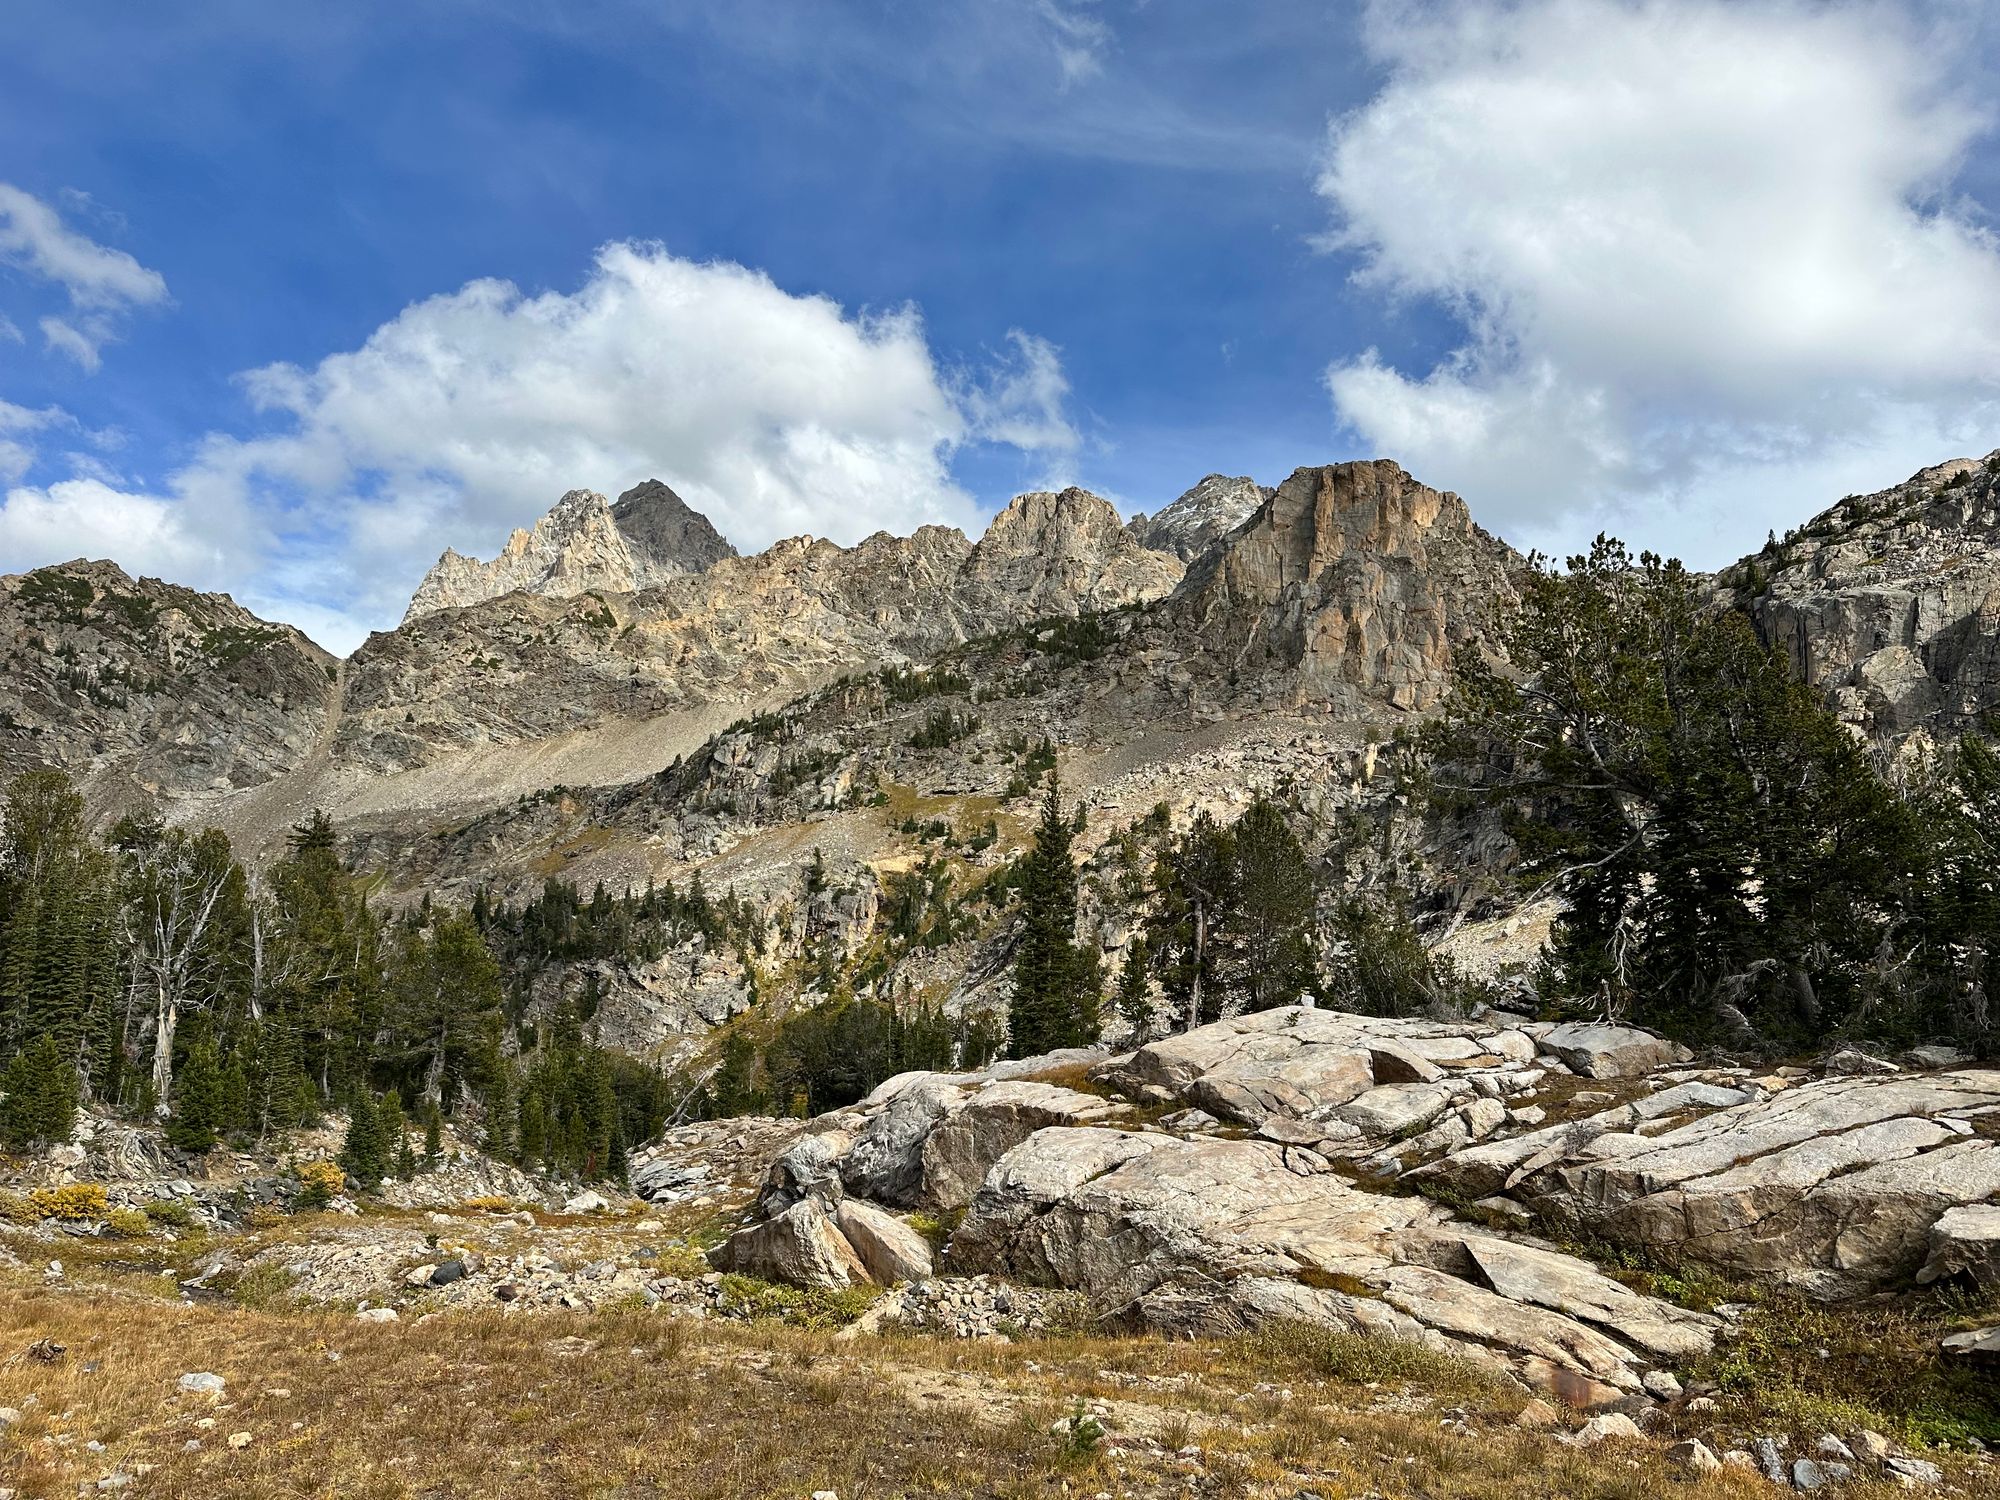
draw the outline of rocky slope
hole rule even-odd
[[[1993,710],[2000,694],[2000,452],[1983,460],[1958,459],[1923,470],[1903,483],[1869,495],[1851,496],[1723,574],[1722,581],[1747,605],[1765,638],[1785,648],[1809,680],[1829,691],[1846,720],[1883,746],[1949,739]]]
[[[6,665],[0,696],[0,772],[54,765],[70,773],[106,813],[165,801],[208,810],[289,772],[310,758],[337,714],[337,662],[293,628],[261,621],[226,596],[200,593],[153,579],[134,580],[112,563],[79,561],[0,579],[0,657]]]
[[[569,492],[531,528],[515,530],[493,562],[482,562],[448,549],[420,583],[405,614],[405,623],[438,610],[467,606],[516,592],[562,598],[594,591],[623,593],[703,570],[736,550],[662,482],[652,479],[622,494],[615,506],[599,493],[580,489]]]

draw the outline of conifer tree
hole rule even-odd
[[[1051,772],[1032,849],[1024,856],[1019,888],[1023,930],[1015,951],[1008,1051],[1011,1057],[1026,1057],[1059,1048],[1086,1045],[1097,1040],[1101,981],[1097,957],[1076,943],[1077,873],[1072,853],[1073,825],[1063,812],[1058,781]]]
[[[227,1101],[223,1073],[214,1044],[205,1039],[192,1044],[180,1069],[165,1132],[169,1142],[182,1150],[199,1153],[213,1148],[226,1122]]]
[[[79,1094],[77,1072],[54,1036],[44,1034],[15,1054],[0,1074],[0,1139],[10,1150],[24,1151],[35,1145],[67,1141],[74,1126]]]
[[[378,1186],[387,1170],[387,1139],[383,1131],[378,1103],[366,1088],[356,1088],[351,1102],[349,1123],[338,1160],[343,1169],[365,1190]]]

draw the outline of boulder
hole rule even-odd
[[[869,1279],[883,1287],[925,1279],[935,1273],[930,1243],[906,1222],[870,1204],[851,1198],[842,1201],[834,1212],[834,1225],[861,1260]]]
[[[1943,1279],[1962,1278],[1983,1291],[2000,1290],[2000,1203],[1965,1204],[1948,1210],[1931,1226],[1928,1257],[1915,1278],[1923,1285]]]
[[[1534,1043],[1522,1033],[1476,1022],[1438,1022],[1420,1019],[1366,1017],[1302,1006],[1287,1006],[1218,1021],[1141,1047],[1129,1057],[1106,1065],[1099,1076],[1134,1097],[1171,1099],[1253,1127],[1272,1115],[1323,1117],[1381,1083],[1434,1082],[1450,1069],[1532,1059]],[[1378,1063],[1391,1077],[1377,1076]]]
[[[913,1206],[918,1200],[923,1180],[922,1150],[933,1131],[965,1102],[962,1089],[942,1075],[910,1075],[908,1080],[862,1128],[839,1165],[841,1179],[848,1192],[888,1204]]]
[[[1676,1061],[1677,1049],[1667,1040],[1635,1028],[1601,1023],[1570,1023],[1552,1029],[1541,1040],[1541,1050],[1553,1054],[1575,1073],[1592,1078],[1615,1078],[1636,1077]]]
[[[841,1288],[869,1283],[872,1279],[863,1260],[838,1227],[829,1209],[817,1198],[806,1198],[768,1219],[739,1230],[709,1254],[710,1263],[717,1269],[807,1287]]]

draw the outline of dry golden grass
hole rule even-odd
[[[850,1343],[781,1325],[696,1322],[640,1312],[528,1317],[484,1313],[378,1327],[333,1314],[175,1303],[139,1283],[49,1290],[15,1273],[0,1282],[0,1404],[23,1408],[24,1419],[0,1436],[0,1481],[28,1497],[72,1496],[114,1469],[137,1477],[127,1494],[145,1497],[669,1497],[798,1497],[833,1489],[845,1500],[901,1496],[1296,1496],[1299,1492],[1435,1499],[1731,1500],[1770,1492],[1759,1478],[1733,1471],[1698,1484],[1676,1481],[1654,1447],[1573,1449],[1512,1427],[1507,1397],[1427,1367],[1350,1370],[1313,1344],[1264,1339],[1206,1344],[1068,1336],[1012,1345],[906,1337]],[[1104,1444],[1070,1445],[1049,1430],[1082,1402],[1103,1411]],[[228,1381],[219,1400],[180,1393],[176,1381],[188,1371],[215,1371]],[[1446,1398],[1466,1409],[1470,1435],[1440,1426]],[[24,1352],[43,1337],[68,1347],[52,1365]]]

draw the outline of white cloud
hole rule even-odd
[[[66,226],[53,208],[18,187],[0,181],[0,259],[45,279],[62,285],[77,308],[112,309],[165,302],[168,290],[163,277],[124,252],[101,245]]]
[[[879,528],[903,533],[929,522],[975,527],[978,509],[950,477],[951,454],[966,442],[997,442],[1037,452],[1067,452],[1077,440],[1061,411],[1066,388],[1053,347],[1018,332],[996,374],[982,382],[941,374],[914,309],[852,314],[828,298],[792,295],[741,265],[680,260],[654,244],[606,245],[579,290],[528,295],[506,281],[480,281],[409,306],[357,348],[310,366],[274,365],[245,375],[246,392],[279,429],[258,437],[211,436],[160,496],[130,495],[142,516],[169,505],[172,525],[148,533],[149,548],[199,558],[205,574],[313,629],[336,650],[397,619],[418,577],[445,546],[490,556],[509,528],[531,522],[565,490],[582,485],[610,492],[659,476],[745,549],[805,531],[850,543]],[[0,515],[0,564],[19,566],[14,537],[45,534],[95,494],[14,490]],[[125,560],[115,536],[84,528],[112,556]]]
[[[25,474],[35,461],[36,449],[26,440],[30,435],[52,429],[78,429],[79,425],[69,413],[53,405],[33,410],[0,399],[0,484],[10,484]]]
[[[101,346],[110,336],[110,328],[101,320],[89,320],[84,324],[88,332],[60,318],[48,316],[41,319],[39,325],[47,347],[70,357],[87,372],[94,373],[101,367]]]
[[[1033,11],[1043,22],[1055,53],[1063,86],[1067,87],[1099,75],[1103,70],[1103,61],[1114,40],[1112,28],[1089,8],[1095,0],[1033,0]]]
[[[0,557],[11,572],[79,558],[113,558],[130,573],[159,576],[177,582],[210,586],[221,573],[224,560],[220,550],[188,533],[181,506],[172,500],[121,491],[92,478],[75,478],[40,488],[14,488],[0,505]]]
[[[1044,455],[1060,463],[1067,463],[1081,447],[1082,440],[1067,413],[1070,385],[1062,367],[1060,350],[1047,339],[1016,329],[1008,333],[1008,352],[981,381],[963,381],[961,399],[973,433],[981,439]]]
[[[74,312],[72,317],[43,316],[38,323],[47,348],[71,358],[88,373],[100,368],[102,346],[116,337],[116,316],[130,308],[157,305],[168,300],[165,279],[125,252],[101,245],[66,225],[56,210],[18,187],[0,181],[0,261],[62,287]],[[20,329],[0,315],[0,338],[20,341]],[[74,204],[89,207],[88,194],[69,194]]]
[[[1367,35],[1389,78],[1371,102],[1334,124],[1318,186],[1338,215],[1332,243],[1359,256],[1358,282],[1395,300],[1437,303],[1462,325],[1463,345],[1429,371],[1407,375],[1372,350],[1327,372],[1339,417],[1366,440],[1430,480],[1465,491],[1481,514],[1540,538],[1578,537],[1582,518],[1716,562],[1849,490],[1891,482],[1922,463],[2000,441],[2000,249],[1970,207],[1948,196],[1955,170],[1987,123],[1948,76],[1949,41],[1880,6],[1754,0],[1473,0],[1459,5],[1377,4]]]

